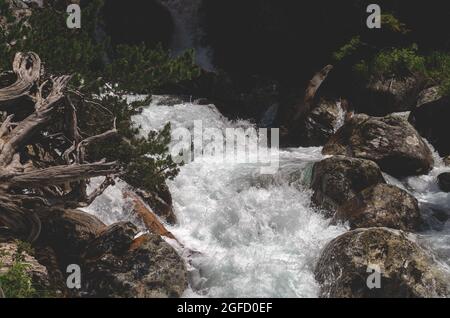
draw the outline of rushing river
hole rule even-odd
[[[259,163],[241,163],[231,160],[218,163],[214,158],[199,158],[183,166],[175,180],[168,182],[179,224],[168,228],[182,244],[197,253],[186,257],[190,272],[190,288],[184,296],[192,297],[317,297],[318,287],[313,274],[315,264],[323,247],[331,240],[347,230],[346,226],[334,226],[310,205],[311,192],[308,187],[312,164],[322,159],[321,148],[280,149],[276,154],[279,158],[280,168],[275,175],[261,175]],[[430,175],[400,181],[387,176],[388,181],[399,185],[413,193],[421,202],[429,227],[419,238],[430,247],[446,262],[450,262],[450,225],[442,221],[449,212],[450,196],[439,191],[434,176],[445,169],[439,160],[437,166]],[[194,121],[201,120],[204,128],[216,128],[251,127],[251,123],[243,121],[233,122],[223,117],[213,105],[196,105],[192,103],[183,103],[170,106],[165,105],[164,98],[158,97],[133,120],[141,127],[142,134],[146,135],[150,130],[161,128],[170,121],[173,129],[180,127],[193,128]],[[87,209],[108,223],[129,218],[129,209],[121,194],[121,189],[127,186],[122,181],[110,188]]]

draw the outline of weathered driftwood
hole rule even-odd
[[[166,229],[166,228],[158,218],[145,204],[140,197],[135,194],[131,192],[125,192],[124,196],[129,198],[132,202],[133,206],[133,211],[136,216],[140,218],[148,230],[156,234],[175,240],[182,246],[182,245],[171,232]]]
[[[333,69],[333,65],[326,65],[320,72],[316,73],[309,83],[305,91],[305,94],[303,100],[297,104],[296,108],[296,112],[294,117],[294,121],[299,121],[297,120],[304,119],[308,115],[314,103],[314,99],[318,90],[322,84],[328,76],[329,72]]]
[[[34,241],[39,236],[40,228],[39,211],[45,209],[87,206],[109,186],[113,183],[113,176],[119,172],[117,164],[113,162],[88,162],[86,156],[86,147],[117,134],[115,123],[113,129],[101,134],[82,139],[79,129],[76,108],[66,93],[66,88],[70,80],[70,76],[51,77],[44,81],[41,72],[41,61],[37,54],[31,53],[17,53],[14,60],[13,69],[17,77],[15,83],[5,88],[0,88],[0,107],[13,101],[19,104],[8,108],[6,116],[0,126],[0,240],[7,235],[30,241]],[[52,116],[56,109],[63,109],[65,114],[64,131],[50,136],[46,131],[54,120]],[[20,122],[14,122],[15,112],[20,110],[20,100],[25,97],[34,103],[34,107]],[[100,187],[88,195],[86,190],[89,178],[105,175],[105,180]],[[68,142],[56,150],[54,146],[44,146],[61,137]],[[62,160],[66,165],[58,165]]]
[[[41,63],[39,58],[36,53],[17,53],[14,60],[13,65],[13,70],[17,77],[17,80],[11,85],[7,87],[0,90],[0,103],[10,102],[24,96],[28,94],[30,90],[39,78],[41,70]]]

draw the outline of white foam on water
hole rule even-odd
[[[182,167],[177,178],[169,183],[179,224],[169,230],[187,247],[198,252],[188,260],[192,267],[191,290],[184,296],[233,297],[314,297],[318,295],[318,287],[313,274],[315,263],[321,250],[327,242],[346,230],[342,227],[330,226],[328,221],[310,207],[311,194],[302,180],[307,178],[312,162],[322,159],[319,148],[300,148],[280,151],[280,169],[276,175],[260,175],[260,164],[241,164],[232,160],[219,163],[213,158],[198,158]],[[142,128],[142,134],[146,135],[150,130],[162,128],[167,122],[171,122],[173,128],[181,127],[192,128],[195,120],[202,120],[203,128],[251,127],[250,123],[244,121],[232,122],[223,117],[213,105],[205,106],[186,103],[172,106],[158,106],[158,98],[132,120]]]
[[[426,175],[404,178],[400,180],[386,175],[388,182],[400,187],[409,192],[417,198],[420,204],[422,216],[426,222],[426,227],[423,232],[419,233],[418,238],[420,243],[431,250],[438,257],[439,261],[443,261],[450,270],[450,193],[443,192],[439,187],[437,178],[441,173],[450,172],[450,167],[446,167],[438,154],[430,144],[429,146],[433,152],[435,164],[433,169]]]
[[[97,197],[91,205],[81,210],[95,215],[106,224],[110,225],[117,222],[126,221],[133,219],[131,214],[132,210],[131,202],[125,197],[125,193],[128,187],[128,186],[124,181],[117,179],[114,186],[110,186],[105,190],[101,196]],[[104,179],[103,177],[92,178],[88,188],[88,193],[100,186]]]
[[[190,274],[190,288],[184,293],[184,297],[318,297],[319,287],[314,278],[314,267],[321,251],[327,242],[345,232],[347,228],[340,226],[333,226],[319,213],[310,207],[311,193],[307,186],[311,173],[312,163],[322,159],[321,148],[298,148],[281,150],[276,154],[280,159],[280,168],[275,175],[260,175],[260,163],[245,164],[232,161],[218,162],[212,157],[200,157],[182,167],[176,179],[168,182],[179,224],[168,228],[187,249],[183,251],[179,245],[173,245],[185,258]],[[450,194],[442,192],[438,187],[437,178],[439,173],[450,171],[435,152],[436,166],[428,175],[398,179],[385,175],[387,181],[408,191],[418,199],[429,228],[417,235],[419,243],[429,247],[445,265],[446,269],[450,268],[450,221],[444,221],[450,214]],[[155,96],[150,106],[144,108],[141,114],[134,116],[133,121],[140,127],[143,137],[151,130],[159,130],[169,121],[173,128],[183,127],[193,129],[195,120],[202,120],[203,128],[217,128],[221,129],[237,127],[248,128],[252,125],[245,121],[230,121],[220,114],[213,105],[197,105],[190,103],[182,103],[171,106],[164,106],[165,97]],[[130,219],[130,207],[122,192],[128,187],[120,180],[116,185],[109,188],[85,210],[98,216],[107,224]],[[102,178],[94,178],[91,189],[100,184]]]

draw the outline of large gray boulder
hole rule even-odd
[[[384,227],[408,231],[414,231],[418,230],[421,224],[421,220],[420,211],[417,199],[405,191],[395,186],[386,184],[378,184],[364,190],[340,206],[334,218],[335,221],[349,222],[351,229],[374,227]]]
[[[397,177],[426,174],[432,169],[434,162],[431,150],[412,126],[406,121],[397,116],[375,117],[371,117],[363,114],[359,114],[351,118],[335,135],[331,137],[328,143],[324,147],[322,152],[326,155],[344,155],[352,157],[361,158],[375,161],[383,171]]]
[[[130,298],[156,298],[181,297],[188,285],[186,267],[183,260],[171,246],[158,235],[151,233],[146,234],[136,239],[137,229],[130,223],[117,223],[110,227],[91,243],[87,250],[87,258],[84,265],[84,276],[82,290],[85,295],[91,297]]]
[[[342,156],[334,156],[321,161],[314,164],[312,175],[312,181],[311,186],[314,191],[312,202],[317,206],[332,212],[337,210],[339,206],[350,199],[363,190],[379,183],[386,183],[379,168],[373,161]]]
[[[418,245],[403,232],[384,228],[371,228],[369,229],[359,229],[345,233],[332,241],[326,246],[321,255],[315,270],[315,276],[321,287],[321,296],[335,298],[362,298],[375,297],[398,298],[423,297],[447,297],[449,280],[445,273],[429,253]],[[371,274],[380,273],[380,285],[377,286],[376,278]]]

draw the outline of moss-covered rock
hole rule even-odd
[[[171,246],[158,235],[149,233],[134,240],[137,230],[131,223],[119,223],[114,225],[100,235],[93,243],[87,252],[88,258],[83,266],[84,270],[84,284],[82,288],[87,295],[93,297],[163,298],[170,297],[180,297],[187,287],[187,271],[183,260]]]
[[[340,205],[353,197],[362,190],[379,183],[386,183],[378,166],[373,162],[368,160],[353,158],[342,156],[335,156],[314,164],[312,176],[312,181],[311,186],[314,191],[312,199],[314,204],[322,208],[332,211],[336,211]]]
[[[420,210],[417,199],[405,191],[395,186],[386,184],[378,184],[364,190],[360,193],[340,206],[334,218],[334,221],[349,222],[351,228],[385,227],[407,231],[413,231],[418,230],[421,224]]]
[[[398,116],[372,117],[363,114],[359,114],[350,119],[329,141],[323,148],[323,154],[328,155],[345,155],[353,157],[366,159],[375,161],[383,171],[398,177],[405,176],[427,174],[435,163],[430,149],[412,125]]]
[[[429,253],[412,240],[406,233],[384,228],[371,228],[369,229],[358,229],[344,234],[330,242],[323,251],[318,262],[315,272],[316,279],[321,284],[321,297],[344,298],[358,298],[375,297],[398,298],[423,297],[447,297],[449,280],[440,267]],[[374,269],[380,269],[380,288],[370,288],[366,281],[371,280],[370,275],[374,273]]]

